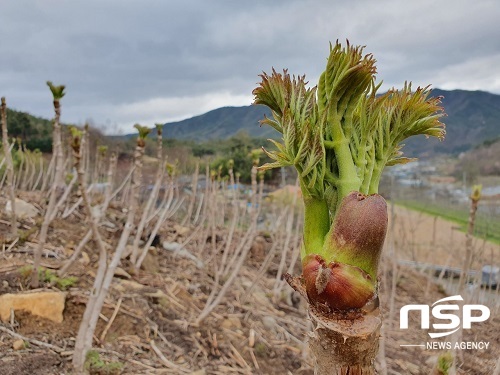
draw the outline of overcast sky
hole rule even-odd
[[[47,118],[53,117],[51,96],[45,82],[49,80],[67,86],[67,93],[62,102],[62,121],[80,124],[89,119],[109,133],[133,132],[132,125],[137,122],[149,125],[188,118],[219,107],[249,105],[252,101],[251,92],[259,81],[259,72],[288,68],[290,73],[304,74],[314,85],[325,66],[330,41],[349,39],[352,44],[366,45],[365,51],[373,53],[378,62],[378,80],[383,79],[385,88],[402,86],[405,80],[444,89],[482,90],[500,94],[500,2],[496,0],[420,0],[416,1],[382,0],[325,1],[287,0],[260,1],[250,0],[136,0],[0,0],[0,96],[6,96],[9,107]]]

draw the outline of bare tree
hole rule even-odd
[[[104,245],[101,249],[99,260],[99,264],[94,283],[82,320],[75,343],[75,349],[73,357],[73,367],[76,374],[83,374],[86,355],[92,346],[93,337],[99,316],[106,297],[109,291],[115,271],[125,250],[128,239],[134,225],[134,220],[138,206],[142,176],[143,159],[145,144],[145,139],[150,132],[149,128],[136,124],[135,126],[139,132],[137,143],[134,154],[134,172],[132,177],[131,194],[128,210],[126,223],[122,232],[111,261],[108,263]],[[94,235],[99,232],[97,230]]]
[[[11,205],[11,212],[10,216],[11,222],[11,234],[13,238],[17,238],[17,226],[16,205],[15,201],[16,197],[14,179],[14,171],[12,158],[10,146],[8,140],[7,116],[7,112],[6,103],[5,97],[1,97],[1,105],[0,109],[1,113],[2,131],[2,143],[6,164],[7,182],[9,193],[9,197]]]
[[[55,172],[54,180],[50,188],[49,202],[47,206],[43,222],[41,228],[38,240],[38,245],[34,252],[34,263],[31,284],[32,288],[39,288],[39,276],[38,274],[43,248],[46,242],[49,226],[54,216],[53,212],[56,206],[58,189],[62,181],[64,166],[61,139],[61,128],[59,120],[60,120],[61,110],[60,101],[65,94],[64,91],[65,85],[55,86],[49,80],[47,84],[52,92],[55,115],[53,126],[53,155],[52,160],[54,160]]]

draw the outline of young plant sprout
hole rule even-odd
[[[50,81],[46,81],[53,96],[53,103],[55,115],[53,125],[53,154],[52,158],[55,166],[54,182],[50,188],[49,200],[43,222],[42,223],[38,240],[38,245],[34,252],[34,270],[31,283],[32,288],[39,288],[39,281],[38,270],[40,265],[43,248],[46,242],[48,233],[49,226],[54,217],[57,203],[58,193],[58,189],[62,187],[64,175],[64,158],[61,140],[61,127],[60,123],[61,107],[60,100],[65,96],[65,85],[60,85],[56,86]]]
[[[316,328],[310,340],[310,348],[316,362],[316,374],[374,374],[374,362],[378,349],[378,341],[381,322],[378,311],[377,282],[378,265],[386,233],[388,216],[386,202],[377,192],[383,169],[387,166],[406,163],[412,160],[401,156],[402,141],[411,136],[421,134],[443,139],[445,133],[444,126],[440,121],[443,113],[439,97],[430,97],[429,87],[412,89],[411,84],[405,84],[401,90],[393,89],[384,94],[377,94],[381,84],[375,84],[376,61],[371,54],[363,54],[363,47],[347,45],[343,47],[339,42],[331,46],[326,68],[315,87],[308,87],[304,76],[291,76],[285,69],[283,73],[261,74],[261,84],[252,92],[255,96],[254,104],[264,104],[272,110],[272,118],[265,118],[260,122],[270,126],[282,134],[281,142],[271,140],[278,150],[264,152],[274,161],[259,167],[263,170],[292,165],[297,169],[305,208],[305,215],[301,256],[303,268],[301,278],[288,277],[287,281],[308,300],[310,315]]]
[[[138,130],[138,136],[137,143],[139,147],[145,147],[145,141],[151,130],[149,127],[140,125],[141,124],[136,124],[135,123],[134,128]]]

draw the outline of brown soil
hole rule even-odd
[[[272,295],[279,258],[278,254],[263,277],[257,277],[262,248],[270,245],[257,240],[256,250],[243,267],[237,280],[220,305],[199,326],[193,323],[206,302],[214,282],[211,272],[197,268],[191,260],[172,256],[170,252],[157,250],[152,260],[156,270],[152,272],[144,270],[132,275],[132,279],[116,278],[96,330],[94,346],[105,361],[117,361],[123,364],[122,374],[294,374],[313,375],[313,369],[307,346],[307,333],[310,329],[305,302],[298,299],[286,285],[278,297]],[[14,326],[3,322],[3,326],[28,338],[40,340],[63,349],[62,354],[33,344],[22,350],[14,350],[12,345],[16,339],[0,330],[0,374],[70,374],[74,341],[87,298],[86,294],[92,284],[96,256],[91,243],[85,250],[92,260],[89,265],[78,264],[70,273],[80,278],[77,286],[69,290],[63,323],[59,324],[21,312],[16,312]],[[399,268],[394,306],[395,316],[389,317],[389,294],[393,270],[387,266],[381,281],[381,299],[382,313],[386,317],[385,348],[389,374],[429,374],[436,358],[443,351],[420,348],[402,348],[401,344],[427,342],[427,332],[418,329],[416,321],[408,331],[399,330],[399,310],[403,305],[419,303],[429,304],[444,296],[442,289],[426,276],[406,268]],[[498,309],[492,309],[492,317],[486,322],[464,332],[463,341],[490,341],[489,350],[460,350],[459,374],[492,374],[500,349]],[[0,293],[16,292],[26,289],[27,282],[18,272],[19,268],[31,260],[31,243],[36,237],[36,232],[28,241],[0,254]],[[85,230],[79,218],[55,221],[49,240],[49,247],[59,258],[44,258],[44,264],[57,269],[65,260]],[[401,257],[427,261],[423,244],[433,234],[421,216],[398,210],[399,220],[417,220],[419,229],[412,232],[415,240],[413,245],[403,239],[408,233],[397,238]],[[174,222],[169,222],[161,233],[162,237],[171,240],[183,240],[173,229]],[[101,341],[101,335],[121,298],[122,304],[105,338]],[[198,256],[196,243],[207,239],[194,238],[185,249]],[[170,362],[165,364],[152,350],[154,344]],[[0,222],[0,235],[8,236],[8,224]],[[444,259],[448,253],[444,243],[437,258]],[[452,231],[438,220],[439,233]],[[227,230],[221,229],[217,233],[220,240],[225,241]],[[120,267],[130,272],[129,266],[125,260]],[[110,230],[108,240],[112,241],[117,235]],[[461,233],[453,232],[458,244]],[[25,222],[24,227],[33,227],[34,222]],[[249,293],[249,287],[255,280],[256,286]]]
[[[398,259],[416,261],[462,268],[465,255],[465,248],[466,234],[458,229],[457,224],[443,219],[402,207],[395,206],[395,223],[394,232]],[[500,246],[474,237],[473,241],[474,253],[472,269],[479,270],[486,264],[498,264],[500,260]]]

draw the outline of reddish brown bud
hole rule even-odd
[[[358,267],[336,262],[331,262],[327,265],[325,261],[320,255],[314,254],[310,254],[303,259],[303,271],[302,275],[309,302],[317,307],[326,306],[330,311],[339,310],[346,310],[356,308],[361,308],[366,305],[374,295],[375,291],[374,282],[368,274]]]
[[[384,242],[387,230],[388,217],[387,210],[387,204],[383,197],[377,194],[366,196],[358,192],[352,192],[344,198],[337,212],[329,235],[324,249],[327,253],[333,255],[327,260],[359,267],[371,276],[372,280],[376,281],[378,265]]]

